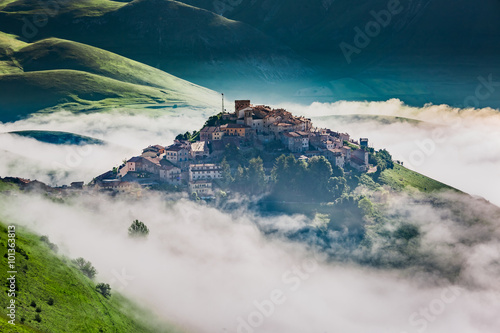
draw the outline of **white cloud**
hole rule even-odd
[[[292,112],[312,117],[315,125],[349,133],[356,141],[361,137],[368,137],[375,149],[385,148],[390,151],[395,159],[403,161],[404,165],[425,175],[450,185],[471,194],[481,196],[500,206],[500,130],[500,111],[488,108],[482,109],[460,109],[442,105],[430,105],[420,108],[407,106],[397,99],[384,102],[339,102],[331,104],[314,103],[309,106],[290,105],[286,107]],[[351,118],[333,117],[324,117],[334,115],[359,115],[381,115],[399,117],[405,117],[422,121],[422,123],[406,122],[398,122],[391,124],[385,124],[369,118],[355,120]]]
[[[498,240],[480,241],[472,247],[472,252],[460,251],[469,264],[457,289],[440,278],[432,275],[413,274],[409,276],[403,271],[365,268],[350,264],[328,263],[316,257],[301,245],[263,236],[256,227],[256,223],[275,224],[302,224],[305,218],[284,216],[264,218],[242,211],[234,215],[184,200],[173,203],[155,195],[132,199],[83,196],[61,205],[39,197],[22,195],[3,200],[0,216],[1,220],[19,223],[48,236],[68,255],[73,258],[81,256],[91,261],[100,272],[96,280],[111,282],[113,290],[119,290],[163,318],[195,332],[251,332],[244,329],[238,330],[239,320],[262,322],[252,332],[363,332],[397,333],[454,331],[459,332],[496,332],[500,321],[497,314],[500,309],[498,274],[490,269],[492,260],[498,260]],[[136,241],[127,237],[127,227],[136,218],[146,223],[151,231],[147,241]],[[409,209],[410,218],[424,222],[425,217],[438,217],[440,212],[424,206],[425,213]],[[458,246],[456,235],[463,231],[454,222],[440,226],[451,234],[452,243]],[[280,304],[270,306],[269,302],[277,291],[281,291]],[[441,242],[440,238],[431,235],[427,240],[429,248]],[[443,218],[425,222],[429,228],[440,225]],[[472,289],[469,281],[481,282]],[[444,232],[431,229],[428,234]],[[264,306],[261,311],[255,302]],[[18,213],[23,204],[23,214]]]
[[[159,113],[151,114],[131,113],[120,110],[104,113],[75,114],[68,112],[60,112],[49,114],[42,114],[12,123],[0,123],[0,133],[6,133],[14,131],[31,130],[64,131],[104,140],[106,145],[89,145],[85,146],[55,145],[39,142],[34,139],[6,134],[0,134],[0,176],[15,176],[39,180],[54,185],[68,184],[73,181],[90,181],[96,176],[121,164],[123,159],[138,155],[146,146],[157,144],[170,145],[177,134],[198,129],[203,125],[205,119],[211,114],[212,110],[208,109],[186,109],[178,108],[180,116],[175,113]]]

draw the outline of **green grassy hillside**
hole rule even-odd
[[[9,182],[5,182],[2,180],[0,180],[0,192],[9,191],[15,191],[19,190],[19,188],[18,186],[14,184]]]
[[[285,76],[295,76],[304,72],[302,65],[298,66],[299,59],[291,49],[283,46],[257,29],[241,22],[230,20],[206,10],[190,6],[176,1],[160,0],[135,0],[128,3],[102,0],[84,1],[57,1],[59,9],[53,12],[46,25],[41,28],[35,27],[23,35],[27,40],[34,41],[51,37],[56,37],[80,42],[111,51],[153,66],[188,79],[192,76],[203,76],[210,79],[213,75],[233,77],[257,77],[269,79],[279,79]],[[30,0],[17,0],[0,8],[0,30],[6,32],[20,35],[35,14],[44,14],[43,3]]]
[[[7,318],[4,310],[0,315],[0,331],[5,333],[24,332],[49,332],[53,333],[84,332],[129,332],[133,333],[142,332],[179,332],[163,324],[158,324],[155,319],[123,297],[112,290],[112,294],[108,299],[95,291],[95,283],[84,275],[66,258],[56,255],[40,237],[20,227],[16,227],[16,265],[17,271],[16,282],[18,289],[16,300],[16,326],[14,327],[7,323]],[[5,224],[0,223],[0,253],[3,262],[2,267],[7,267],[6,251],[7,237],[7,229]],[[5,311],[5,306],[10,300],[6,292],[7,269],[3,269],[0,273],[0,277],[3,281],[0,296],[0,302]],[[41,321],[34,320],[37,313],[40,317]],[[25,321],[23,326],[20,321]]]
[[[0,102],[1,120],[13,120],[45,108],[57,107],[72,111],[93,111],[115,107],[121,107],[133,104],[161,104],[172,105],[185,102],[172,94],[150,87],[131,84],[85,72],[70,70],[52,70],[17,74],[8,74],[0,76]]]
[[[459,191],[450,186],[411,170],[397,164],[395,164],[393,169],[387,169],[382,172],[378,181],[379,183],[387,185],[397,190],[403,190],[413,188],[423,192],[430,192],[444,190],[448,190]]]
[[[126,1],[91,0],[78,1],[47,1],[46,6],[42,6],[36,1],[29,0],[25,1],[13,0],[2,0],[0,3],[0,10],[5,10],[15,12],[21,12],[34,15],[35,14],[43,14],[47,8],[49,9],[57,9],[58,12],[62,14],[71,13],[76,16],[80,15],[95,16],[101,15],[119,8],[125,5]]]
[[[0,32],[0,75],[5,74],[20,73],[24,72],[22,68],[12,55],[17,50],[29,44],[19,41],[16,36],[7,34]]]
[[[135,105],[149,105],[168,107],[188,105],[196,107],[219,106],[219,95],[213,91],[196,85],[159,70],[101,49],[78,43],[52,38],[31,44],[23,43],[11,35],[0,33],[0,121],[11,121],[42,109],[63,108],[70,111],[90,111]]]
[[[177,94],[187,100],[191,100],[194,105],[206,104],[214,98],[214,92],[181,79],[157,69],[101,49],[76,42],[54,38],[49,38],[26,46],[18,50],[14,55],[16,59],[26,72],[63,69],[79,70],[125,82],[158,88],[173,94]]]

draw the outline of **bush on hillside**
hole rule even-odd
[[[100,283],[96,285],[96,291],[103,295],[106,298],[111,296],[111,288],[109,284],[101,283]]]
[[[92,279],[94,278],[97,272],[95,268],[92,265],[90,261],[86,261],[85,259],[80,257],[80,258],[73,260],[73,262],[83,274]]]
[[[58,252],[58,246],[50,241],[48,237],[44,235],[40,237],[40,240],[48,245],[50,249],[56,253]]]

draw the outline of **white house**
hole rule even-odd
[[[189,167],[189,177],[190,181],[204,180],[219,179],[222,177],[222,172],[220,165],[216,164],[191,164]]]
[[[301,151],[303,152],[309,150],[309,134],[306,132],[302,131],[298,131],[297,134],[299,134],[301,138]]]
[[[187,150],[184,146],[177,144],[175,144],[170,146],[165,149],[165,156],[167,160],[173,163],[176,163],[188,161],[189,157],[190,157],[188,149]]]
[[[305,132],[285,132],[281,134],[281,138],[284,145],[292,152],[303,152],[309,150],[309,135]]]
[[[182,178],[182,176],[181,169],[175,166],[170,164],[162,163],[159,170],[159,177],[164,181],[168,182],[168,183],[173,185],[177,185],[181,184]]]
[[[212,140],[216,141],[217,140],[221,140],[224,134],[224,132],[219,129],[221,128],[218,128],[217,131],[213,132],[212,135]]]

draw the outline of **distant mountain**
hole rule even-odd
[[[227,19],[206,10],[193,7],[175,1],[159,0],[137,0],[127,3],[101,0],[97,1],[55,1],[41,2],[29,0],[0,1],[0,30],[20,36],[29,41],[34,41],[50,37],[56,37],[80,42],[101,48],[156,67],[187,79],[194,77],[209,79],[216,75],[235,79],[258,78],[273,81],[278,81],[305,75],[308,71],[291,49],[282,45],[248,24]],[[48,14],[46,7],[51,8],[51,3],[57,10],[51,11],[42,27],[37,27],[34,16]]]
[[[344,56],[340,44],[345,42],[360,50],[369,55],[373,55],[381,52],[387,55],[414,55],[423,56],[450,55],[485,55],[500,54],[500,0],[484,0],[479,7],[473,0],[458,0],[451,3],[446,0],[371,0],[295,0],[292,5],[287,0],[271,0],[235,1],[223,0],[215,1],[193,0],[180,0],[183,2],[220,13],[226,17],[247,23],[285,43],[299,53],[312,54],[327,54],[341,60]],[[354,42],[357,26],[367,38],[366,46],[359,46]],[[353,59],[359,54],[355,53]]]
[[[23,41],[32,42],[54,37],[76,41],[104,49],[147,64],[201,85],[224,93],[232,98],[264,99],[277,104],[287,101],[310,103],[314,101],[331,102],[341,100],[385,100],[396,97],[411,105],[438,104],[444,103],[460,107],[500,107],[500,88],[480,98],[475,97],[476,88],[492,74],[494,83],[500,80],[500,0],[483,0],[480,7],[470,0],[457,0],[451,4],[445,0],[297,0],[292,2],[283,0],[180,0],[89,1],[31,0],[0,0],[0,31],[21,36]]]
[[[29,44],[20,42],[12,36],[0,33],[0,86],[0,121],[13,120],[21,116],[43,109],[61,107],[71,111],[87,111],[140,104],[167,107],[187,105],[205,107],[219,105],[219,95],[215,92],[183,80],[159,70],[101,49],[74,42],[52,38]]]
[[[179,0],[192,5],[207,9],[231,19],[247,23],[291,48],[315,67],[317,75],[299,85],[295,85],[296,91],[290,98],[307,104],[318,100],[326,102],[341,100],[385,100],[396,97],[412,105],[420,106],[430,102],[436,104],[444,103],[459,107],[500,107],[500,88],[477,99],[475,92],[487,76],[492,75],[494,82],[500,82],[500,65],[497,60],[500,56],[500,0],[484,0],[479,4],[471,0],[459,0],[451,2],[446,0],[296,0],[292,2],[285,0],[217,0],[213,1],[197,0]]]

